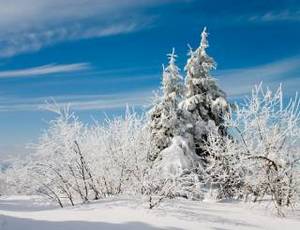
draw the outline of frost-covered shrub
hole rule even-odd
[[[97,123],[90,126],[83,124],[74,113],[70,112],[68,107],[60,108],[56,106],[51,106],[51,110],[57,113],[57,117],[49,123],[49,127],[41,137],[38,144],[31,146],[36,150],[28,159],[18,166],[18,170],[9,170],[11,182],[25,192],[29,186],[30,188],[29,192],[43,194],[56,201],[62,208],[66,202],[72,205],[79,202],[87,202],[92,199],[97,199],[118,194],[139,194],[143,193],[144,175],[147,168],[147,156],[150,151],[150,145],[149,132],[145,127],[145,118],[127,110],[125,116],[106,120],[104,124]],[[15,172],[20,176],[12,176]]]
[[[135,194],[143,192],[143,183],[145,171],[148,167],[148,162],[147,158],[150,152],[150,143],[149,132],[145,126],[145,118],[133,112],[127,111],[124,117],[119,117],[106,120],[105,125],[95,125],[90,129],[85,141],[87,147],[86,151],[88,152],[93,163],[91,163],[92,170],[96,175],[99,185],[107,195],[125,193]]]
[[[207,158],[208,162],[205,168],[203,175],[203,180],[206,186],[208,194],[214,193],[214,199],[237,199],[243,196],[244,176],[245,166],[243,161],[241,161],[241,154],[239,146],[236,143],[230,136],[223,136],[216,132],[211,132],[208,137],[207,142],[204,148],[206,149],[209,154]]]
[[[220,136],[218,132],[211,133],[206,148],[210,155],[209,167],[207,168],[209,181],[218,187],[221,198],[226,196],[251,198],[255,201],[270,197],[280,212],[282,206],[293,206],[297,197],[297,190],[299,187],[299,182],[297,178],[299,174],[300,148],[300,100],[297,96],[289,101],[286,106],[284,102],[281,87],[275,92],[265,89],[260,85],[254,88],[250,97],[245,100],[243,106],[236,105],[234,110],[226,118],[226,125],[232,135],[229,137]]]
[[[97,200],[100,196],[100,193],[97,188],[95,181],[91,173],[90,166],[87,161],[87,154],[83,151],[83,147],[85,144],[83,138],[89,130],[78,118],[74,113],[70,112],[68,107],[61,108],[54,105],[50,108],[57,113],[56,119],[50,121],[48,130],[41,136],[38,144],[34,146],[35,152],[31,155],[32,161],[30,165],[32,178],[41,186],[37,188],[37,192],[44,194],[58,202],[63,207],[63,199],[68,199],[70,204],[74,205],[74,202],[79,199],[86,203],[92,197]]]
[[[30,162],[30,157],[22,158],[22,160],[17,157],[15,158],[11,158],[8,162],[7,166],[4,171],[1,172],[0,177],[0,181],[1,179],[3,183],[2,185],[3,191],[2,189],[2,194],[9,195],[28,194],[32,194],[33,191],[35,191],[36,185],[32,180],[30,176],[30,171],[28,167]]]

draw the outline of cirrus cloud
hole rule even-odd
[[[50,64],[36,67],[17,70],[12,70],[0,71],[0,78],[25,77],[37,76],[53,74],[60,73],[76,72],[89,69],[92,67],[89,63],[74,63],[72,64],[59,65],[55,64]]]
[[[107,36],[131,32],[139,30],[149,25],[153,22],[154,16],[146,12],[146,9],[159,5],[181,1],[185,2],[186,0],[126,0],[122,1],[116,0],[43,0],[12,0],[8,1],[4,0],[0,0],[0,57],[9,57],[24,53],[38,51],[44,47],[65,41]]]

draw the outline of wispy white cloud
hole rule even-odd
[[[294,57],[261,65],[250,67],[234,69],[222,70],[216,72],[216,76],[220,84],[227,94],[232,97],[237,97],[249,93],[252,87],[256,84],[263,82],[265,86],[272,87],[277,87],[281,82],[285,88],[289,90],[288,95],[289,93],[293,94],[300,89],[300,57]]]
[[[188,0],[128,0],[124,1],[116,0],[45,0],[8,0],[0,0],[0,57],[10,57],[21,53],[32,52],[39,50],[44,47],[60,42],[72,40],[113,35],[132,32],[144,28],[152,23],[153,19],[152,15],[145,13],[144,9],[153,6],[181,1],[185,2]]]
[[[271,11],[261,15],[256,15],[249,18],[250,21],[260,21],[264,22],[281,21],[300,21],[300,10],[283,10],[281,11]]]
[[[75,40],[109,36],[118,34],[122,34],[131,32],[137,30],[145,24],[138,24],[134,22],[128,21],[118,23],[109,25],[101,25],[83,26],[79,25],[66,27],[54,28],[47,30],[36,31],[28,33],[29,32],[23,32],[18,35],[14,34],[6,36],[0,40],[0,57],[10,57],[18,54],[30,52],[34,52],[39,50],[46,46],[65,41],[70,41]]]
[[[98,95],[66,95],[53,97],[49,97],[27,98],[28,99],[13,97],[5,97],[0,100],[0,112],[9,112],[32,111],[44,111],[47,107],[47,102],[55,101],[56,104],[60,106],[66,105],[70,105],[71,109],[76,111],[91,110],[99,110],[108,109],[123,108],[127,105],[132,106],[146,106],[148,105],[153,94],[153,89],[147,89],[133,92],[126,92],[114,94]]]
[[[25,69],[15,70],[0,71],[0,78],[22,77],[27,77],[41,75],[45,75],[61,73],[77,72],[80,71],[90,69],[91,67],[89,63],[76,63],[72,64],[68,64],[62,65],[52,64],[46,65],[30,68]]]

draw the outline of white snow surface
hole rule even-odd
[[[300,229],[300,211],[296,210],[285,218],[281,218],[272,213],[269,208],[242,203],[227,202],[223,203],[191,201],[183,200],[172,200],[163,202],[160,206],[150,211],[147,207],[147,203],[141,199],[123,198],[112,198],[73,207],[59,208],[52,206],[38,197],[20,196],[0,197],[0,229],[3,230],[123,230],[154,230],[169,229],[203,230],[210,229],[217,230],[236,229],[240,230],[247,229],[265,229],[276,230],[287,229],[291,230],[296,229]]]

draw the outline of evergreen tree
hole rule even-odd
[[[183,89],[182,78],[179,72],[180,70],[175,63],[177,56],[173,48],[172,53],[167,55],[169,59],[169,64],[165,69],[163,66],[163,76],[161,89],[162,95],[157,101],[153,107],[150,111],[150,128],[152,144],[153,148],[150,157],[151,160],[155,160],[160,152],[161,151],[170,145],[171,140],[174,136],[179,134],[179,129],[180,123],[178,120],[178,113],[177,115],[178,104],[182,98]]]
[[[180,70],[175,63],[176,61],[177,55],[175,54],[175,50],[173,47],[172,53],[171,53],[167,55],[169,59],[169,65],[165,68],[163,70],[162,90],[164,95],[163,96],[163,100],[169,103],[170,104],[166,107],[173,108],[173,109],[177,108],[178,103],[182,96],[183,91],[183,87],[181,83],[182,78],[179,72]]]
[[[188,131],[194,139],[192,141],[196,152],[201,158],[205,160],[206,154],[203,147],[205,142],[206,142],[208,133],[212,130],[218,130],[221,134],[226,134],[226,131],[222,124],[223,122],[223,115],[226,111],[228,106],[225,93],[217,86],[215,81],[210,72],[216,68],[216,64],[213,58],[212,58],[205,52],[209,45],[207,39],[208,34],[205,27],[201,35],[201,39],[200,46],[194,51],[191,49],[189,54],[190,56],[185,67],[186,75],[185,83],[186,89],[185,99],[180,103],[180,107],[184,114],[184,118],[189,124],[190,129]]]

